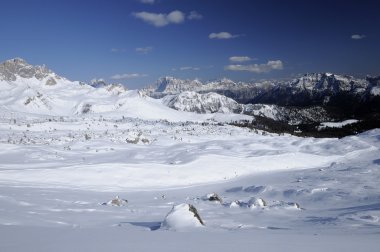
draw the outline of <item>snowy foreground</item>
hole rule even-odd
[[[272,135],[217,123],[215,119],[204,122],[170,122],[95,115],[87,116],[54,117],[2,112],[0,119],[0,251],[229,251],[233,250],[284,251],[376,251],[380,243],[380,130],[376,129],[360,135],[337,139],[319,139]],[[188,214],[185,202],[196,208],[204,223],[200,224]],[[211,193],[216,193],[221,201],[209,201]],[[166,218],[168,213],[179,210]]]

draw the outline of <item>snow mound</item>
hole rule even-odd
[[[197,209],[192,205],[183,203],[183,204],[178,205],[174,206],[170,212],[168,213],[163,222],[161,225],[161,228],[173,230],[182,230],[192,228],[204,227],[204,224],[201,218],[198,213]]]
[[[231,203],[224,205],[231,208],[248,208],[253,209],[260,208],[260,209],[265,207],[269,205],[267,203],[264,199],[260,198],[257,198],[253,197],[247,201],[241,200],[237,200],[231,202]]]
[[[269,206],[273,209],[278,209],[295,210],[302,210],[301,206],[297,203],[295,202],[291,202],[278,201],[273,204],[273,205]]]

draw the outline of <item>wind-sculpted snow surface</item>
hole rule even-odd
[[[0,223],[0,250],[5,251],[25,251],[25,243],[15,243],[16,239],[25,241],[29,248],[39,251],[51,251],[52,247],[38,242],[34,234],[44,237],[64,251],[106,248],[113,250],[126,249],[144,251],[156,249],[174,238],[175,244],[169,252],[186,245],[190,250],[231,251],[233,243],[242,249],[256,244],[260,249],[276,251],[279,246],[299,245],[292,250],[304,250],[314,244],[316,251],[333,247],[339,250],[352,251],[359,248],[369,251],[378,243],[380,208],[379,169],[380,130],[374,130],[360,135],[338,139],[300,138],[288,135],[281,136],[212,122],[185,122],[151,121],[117,116],[57,117],[4,112],[0,116]],[[190,204],[195,208],[204,225],[191,218],[195,214],[184,211]],[[204,200],[204,195],[217,194],[221,201]],[[123,200],[123,204],[107,204],[116,198]],[[275,238],[277,245],[270,243]]]

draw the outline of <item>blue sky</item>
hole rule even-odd
[[[227,77],[237,81],[247,81],[260,79],[289,78],[295,75],[310,72],[332,72],[363,76],[367,74],[380,75],[380,2],[373,0],[352,1],[314,0],[269,0],[263,1],[245,0],[83,0],[2,0],[0,16],[0,61],[16,57],[24,58],[32,64],[45,64],[55,72],[72,80],[88,81],[94,78],[102,78],[111,82],[120,82],[131,88],[137,88],[153,83],[158,77],[167,75],[183,78],[198,78],[205,80]]]

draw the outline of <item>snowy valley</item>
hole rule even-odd
[[[235,85],[252,86],[227,81],[204,84],[193,80],[190,86],[176,80],[169,90],[167,81],[155,90],[127,90],[123,85],[75,82],[60,76],[43,66],[32,66],[20,58],[1,63],[0,69],[0,251],[24,251],[28,247],[33,247],[33,251],[223,251],[257,249],[261,251],[279,251],[287,249],[298,251],[374,251],[379,244],[380,218],[380,129],[375,127],[362,133],[341,138],[319,138],[294,136],[286,132],[272,133],[259,128],[234,126],[232,122],[255,122],[259,116],[275,120],[296,122],[309,120],[321,127],[336,128],[360,122],[352,120],[340,123],[321,107],[305,107],[301,112],[283,104],[258,103],[242,104],[216,90],[238,90]],[[372,80],[354,80],[349,90],[377,102],[379,83]],[[239,88],[240,92],[255,92],[263,100],[268,99],[263,90],[274,88],[276,84],[261,83],[259,88]],[[310,89],[312,77],[302,77],[304,87],[320,99],[326,100]],[[337,89],[332,85],[327,85],[329,91]],[[326,74],[326,82],[331,84]]]

